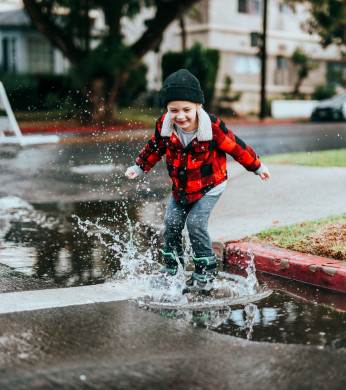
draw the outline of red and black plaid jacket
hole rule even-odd
[[[170,119],[165,118],[167,114],[160,117],[156,123],[155,133],[142,150],[135,163],[146,173],[165,155],[167,168],[173,183],[172,190],[175,200],[183,204],[191,203],[199,199],[210,190],[227,179],[226,162],[226,153],[230,154],[237,161],[250,171],[256,171],[261,164],[253,149],[247,145],[230,130],[226,127],[224,122],[214,116],[203,112],[209,122],[210,132],[207,128],[207,136],[203,134],[196,137],[185,148],[174,131],[165,129],[166,136],[162,136],[162,126]]]

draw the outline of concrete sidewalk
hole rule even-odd
[[[259,232],[271,226],[287,225],[330,216],[336,214],[346,213],[346,168],[334,167],[325,168],[317,167],[285,165],[269,165],[271,176],[268,182],[263,182],[260,178],[247,171],[239,164],[232,162],[228,164],[229,181],[225,191],[211,214],[209,222],[209,230],[213,241],[223,242],[240,239]]]
[[[326,348],[252,342],[195,327],[182,321],[176,321],[138,308],[136,304],[123,301],[6,314],[0,315],[0,331],[2,335],[0,355],[1,366],[0,389],[142,389],[221,390],[234,389],[245,390],[249,389],[266,390],[273,389],[288,390],[303,389],[340,390],[345,388],[345,378],[346,350]]]
[[[306,254],[253,243],[226,243],[239,240],[273,226],[293,224],[335,215],[339,215],[346,212],[345,192],[346,188],[346,168],[327,168],[286,165],[273,165],[269,167],[272,176],[270,180],[262,183],[259,178],[247,173],[239,164],[230,163],[228,169],[231,178],[225,191],[210,218],[209,228],[216,252],[229,263],[246,266],[248,249],[252,250],[256,269],[263,272],[346,293],[346,273],[345,262]]]

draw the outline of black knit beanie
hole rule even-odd
[[[185,69],[180,69],[167,77],[164,82],[161,94],[161,98],[165,108],[170,101],[188,101],[198,103],[204,103],[204,95],[198,80],[192,73]]]

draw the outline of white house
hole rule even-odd
[[[231,76],[233,81],[232,92],[242,92],[242,98],[240,102],[233,105],[238,112],[243,113],[251,111],[258,112],[260,96],[260,81],[261,67],[258,47],[251,47],[251,32],[262,32],[262,0],[201,0],[198,9],[197,16],[192,19],[186,14],[185,19],[188,47],[195,42],[199,42],[206,47],[220,50],[220,65],[217,82],[217,90],[221,91],[224,85],[225,74]],[[290,58],[297,47],[301,47],[307,54],[319,62],[319,67],[310,73],[308,78],[302,83],[301,92],[307,94],[312,94],[318,84],[326,84],[326,72],[329,67],[340,66],[340,54],[337,48],[333,45],[324,50],[319,43],[319,37],[315,35],[310,35],[303,30],[302,26],[309,16],[305,5],[298,5],[296,14],[281,0],[268,0],[267,45],[267,66],[266,89],[268,98],[282,97],[284,93],[292,92],[297,75]],[[147,61],[151,61],[151,69],[156,69],[151,74],[152,80],[157,79],[157,57],[169,50],[181,50],[181,30],[178,22],[174,22],[165,33],[160,53],[156,55],[150,54]]]
[[[68,70],[69,64],[60,51],[52,47],[50,43],[33,27],[29,17],[24,9],[17,9],[0,13],[0,72],[7,73],[25,73],[29,74],[42,73],[55,73],[59,74],[64,73]]]

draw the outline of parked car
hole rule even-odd
[[[326,120],[341,120],[346,121],[346,91],[329,99],[323,100],[318,103],[314,108],[311,115],[311,121]]]

